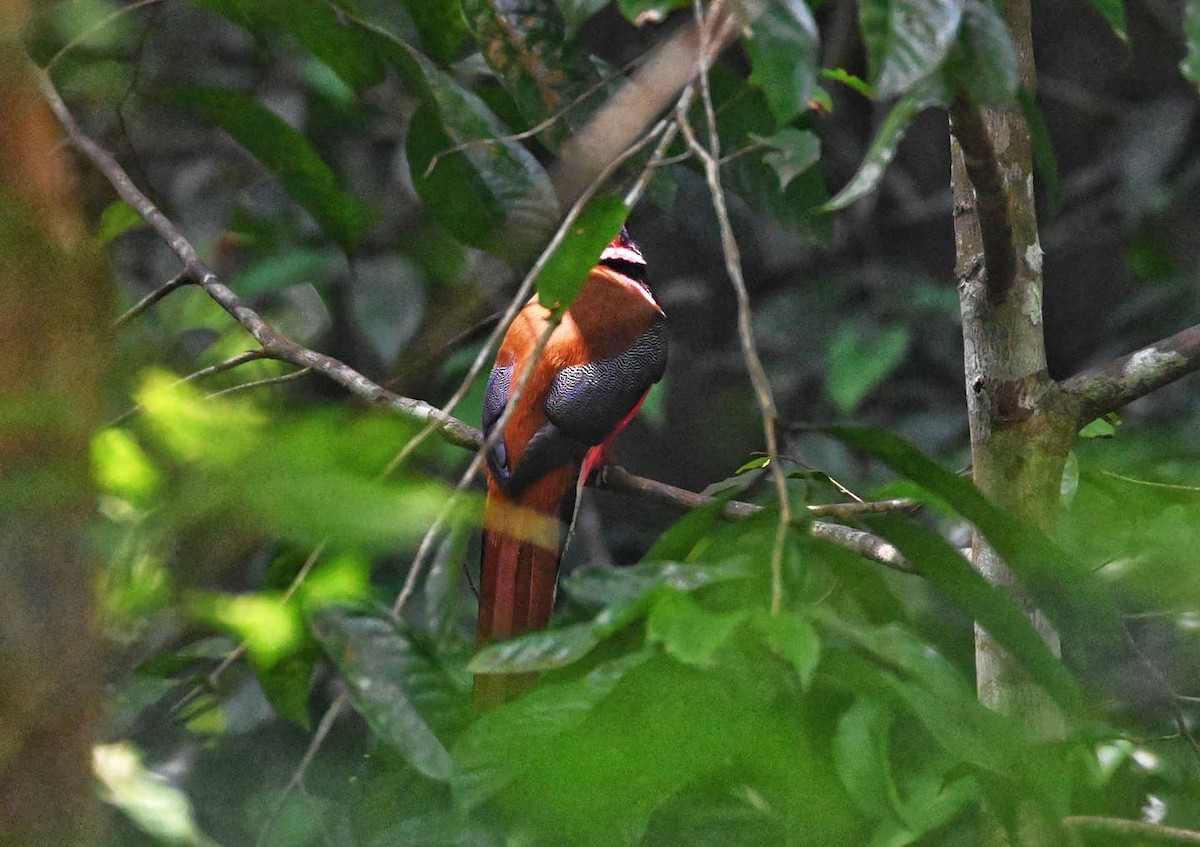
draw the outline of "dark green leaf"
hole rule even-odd
[[[544,244],[560,214],[549,176],[535,158],[518,142],[507,137],[512,133],[481,99],[391,33],[374,27],[371,31],[382,54],[423,101],[410,126],[407,153],[414,184],[436,219],[462,241],[502,256],[522,261]]]
[[[819,36],[815,22],[805,0],[779,0],[768,4],[750,27],[750,36],[743,41],[751,62],[751,80],[762,88],[778,125],[783,126],[807,110],[814,95],[818,64]]]
[[[314,635],[337,666],[349,689],[353,703],[380,739],[396,748],[419,773],[438,781],[449,781],[452,769],[450,756],[429,723],[435,716],[445,723],[451,713],[461,708],[461,702],[450,679],[422,652],[408,631],[388,616],[327,606],[313,613],[310,623]]]
[[[787,127],[772,136],[758,138],[761,143],[773,149],[764,155],[764,160],[776,173],[779,179],[781,191],[786,189],[790,182],[817,162],[820,157],[820,141],[815,133]]]
[[[1041,638],[1024,613],[1007,593],[985,580],[957,551],[938,535],[906,519],[890,516],[879,516],[868,521],[872,528],[897,546],[913,567],[941,590],[951,602],[972,617],[1022,663],[1027,672],[1066,708],[1076,708],[1082,701],[1081,692],[1070,674]]]
[[[715,583],[748,578],[753,574],[753,568],[744,561],[728,561],[713,565],[690,564],[671,561],[656,561],[648,555],[646,563],[622,568],[586,568],[575,571],[562,581],[562,588],[574,599],[587,605],[626,604],[636,601],[660,586],[681,592],[693,591]]]
[[[826,211],[834,211],[845,207],[874,190],[895,155],[899,144],[912,121],[919,112],[928,107],[945,104],[945,90],[940,81],[933,80],[928,84],[916,88],[904,95],[891,110],[885,119],[856,173],[837,195],[822,207]]]
[[[308,283],[322,288],[335,263],[340,264],[343,260],[329,253],[315,250],[295,249],[268,257],[240,271],[231,277],[229,285],[242,297],[253,297],[261,294],[274,292],[290,286]]]
[[[310,726],[308,703],[313,673],[318,653],[310,642],[304,649],[299,650],[267,669],[257,670],[257,676],[264,694],[277,715],[306,729]]]
[[[462,807],[469,810],[485,802],[509,784],[530,766],[529,758],[521,755],[531,743],[557,735],[583,722],[594,707],[610,694],[628,672],[650,659],[655,653],[650,650],[645,650],[599,665],[582,679],[568,683],[544,685],[521,699],[485,714],[467,729],[454,749],[454,768],[451,785],[455,799]]]
[[[814,628],[806,619],[793,613],[768,614],[763,612],[754,616],[753,625],[763,636],[770,650],[790,663],[795,670],[803,687],[807,688],[819,662],[820,654],[820,640]]]
[[[297,202],[309,212],[327,235],[345,249],[350,249],[365,229],[366,217],[354,199],[342,191],[333,172],[303,135],[254,99],[236,92],[212,88],[190,87],[177,89],[170,93],[170,101],[229,133],[273,173]]]
[[[1128,42],[1128,35],[1126,25],[1125,0],[1088,0],[1091,4],[1104,18],[1112,29],[1113,33],[1123,42]]]
[[[956,79],[975,103],[1001,107],[1009,105],[1015,97],[1019,83],[1019,75],[1016,56],[1006,22],[994,8],[990,0],[966,0],[963,15],[962,30],[953,64]]]
[[[909,347],[910,333],[907,326],[896,326],[885,330],[872,340],[864,339],[852,325],[843,324],[831,340],[828,358],[827,391],[838,409],[844,413],[852,412],[871,389],[880,383],[900,365]]]
[[[661,645],[668,655],[682,663],[703,668],[711,665],[716,653],[748,616],[745,610],[727,613],[707,612],[681,592],[668,591],[663,593],[654,605],[649,618],[647,636],[649,642]]]
[[[603,250],[618,233],[630,211],[620,196],[611,194],[599,194],[587,203],[559,246],[553,252],[536,278],[535,283],[541,304],[549,309],[562,310],[569,306],[578,294],[592,268],[596,265]]]
[[[463,48],[463,43],[469,35],[460,2],[456,0],[403,0],[403,6],[417,30],[426,54],[440,65],[446,65],[459,56]]]
[[[870,699],[860,698],[839,718],[832,746],[834,763],[839,777],[851,797],[862,813],[872,818],[891,817],[893,801],[897,794],[888,757],[888,735],[894,716],[879,703]]]
[[[1058,162],[1045,120],[1035,98],[1024,86],[1018,88],[1017,97],[1030,132],[1037,174],[1045,190],[1049,206],[1052,212],[1060,206],[1061,196]]]
[[[962,17],[964,0],[860,0],[860,25],[867,50],[871,77],[876,95],[882,99],[908,91],[921,81],[935,74],[955,42]]]
[[[191,0],[197,5],[221,15],[243,26],[267,26],[287,32],[337,73],[346,84],[357,90],[362,90],[382,81],[383,67],[369,42],[359,30],[345,26],[335,6],[323,0]]]
[[[100,244],[108,244],[124,233],[145,225],[144,221],[134,209],[123,201],[115,201],[105,208],[101,214],[97,230],[96,237]]]
[[[1200,0],[1185,0],[1184,17],[1184,33],[1186,45],[1186,54],[1180,65],[1181,73],[1200,91]]]

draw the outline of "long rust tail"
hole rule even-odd
[[[567,467],[548,475],[533,485],[517,499],[509,499],[491,482],[485,510],[477,634],[477,644],[483,645],[547,627],[553,607],[563,531],[562,510],[573,488],[577,470]],[[497,674],[475,676],[475,703],[480,709],[494,706],[529,690],[537,678],[532,674]]]

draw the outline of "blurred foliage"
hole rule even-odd
[[[108,734],[96,764],[119,844],[605,845],[978,844],[991,826],[1095,813],[1200,828],[1200,762],[1179,731],[1195,724],[1200,588],[1192,552],[1200,516],[1198,412],[1187,386],[1168,388],[1116,419],[1089,424],[1068,466],[1059,530],[1048,538],[995,509],[953,471],[966,455],[957,302],[951,282],[945,117],[935,110],[960,91],[992,105],[1019,102],[1034,124],[1047,253],[1047,325],[1055,376],[1175,330],[1198,303],[1196,97],[1199,5],[1169,27],[1147,10],[1095,0],[1067,30],[1050,11],[1035,21],[1044,94],[1021,91],[1000,4],[986,0],[745,3],[740,41],[710,74],[725,182],[755,304],[755,330],[786,424],[789,487],[796,504],[905,493],[929,505],[920,513],[861,522],[905,554],[917,575],[895,574],[795,528],[786,539],[784,611],[770,615],[767,563],[777,514],[762,480],[761,435],[737,346],[715,222],[697,163],[681,159],[657,169],[643,206],[629,211],[614,191],[593,198],[536,281],[543,302],[568,302],[596,253],[628,216],[671,324],[673,361],[652,415],[617,446],[640,472],[768,506],[750,521],[723,522],[712,507],[683,516],[602,496],[569,556],[554,627],[476,652],[470,634],[476,501],[461,497],[424,574],[408,570],[425,531],[448,502],[464,451],[430,442],[385,476],[416,427],[387,413],[351,408],[317,381],[250,386],[290,370],[263,360],[183,380],[245,351],[250,340],[199,290],[181,289],[121,331],[109,396],[113,422],[92,437],[104,622],[114,649]],[[275,326],[409,395],[438,403],[451,394],[478,348],[478,323],[502,304],[562,215],[546,162],[635,59],[693,13],[676,1],[223,0],[128,7],[74,0],[49,8],[27,35],[30,49],[101,134],[225,279]],[[1041,740],[975,700],[971,620],[979,619],[1064,709],[1064,736]],[[93,185],[94,228],[134,301],[178,271],[128,207]],[[1041,644],[1017,604],[974,573],[958,553],[972,523],[1000,550],[1065,637],[1063,662]],[[543,674],[533,693],[484,715],[471,711],[471,672]],[[476,422],[483,386],[475,384],[457,414]]]

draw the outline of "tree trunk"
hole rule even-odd
[[[965,371],[974,481],[997,505],[1045,530],[1052,529],[1057,511],[1062,468],[1076,432],[1074,422],[1046,368],[1042,313],[1042,252],[1039,242],[1033,190],[1032,147],[1027,125],[1018,105],[1003,110],[980,109],[961,99],[952,104],[952,174],[958,282],[964,337]],[[1016,717],[1042,738],[1061,735],[1061,721],[1051,700],[984,630],[976,628],[977,686],[982,703]],[[973,547],[975,565],[991,582],[1013,590],[1048,643],[1057,651],[1058,637],[1038,611],[1032,608],[1006,566],[977,535]],[[1022,85],[1032,92],[1035,82],[1028,0],[1009,0],[1005,11],[1018,57]]]
[[[28,11],[23,0],[0,0],[0,110],[6,127],[0,134],[0,385],[0,680],[0,819],[5,845],[82,844],[94,839],[98,818],[90,762],[101,693],[100,651],[93,591],[95,579],[85,535],[94,504],[88,484],[87,445],[96,420],[108,299],[101,261],[86,236],[67,161],[58,144],[58,133],[18,39]]]

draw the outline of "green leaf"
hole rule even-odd
[[[535,157],[518,142],[509,138],[511,131],[488,107],[480,97],[462,87],[453,78],[391,33],[372,27],[378,50],[423,102],[410,125],[407,148],[408,161],[416,189],[438,222],[463,242],[520,262],[544,244],[560,215],[550,178]]]
[[[768,4],[751,25],[749,35],[743,42],[751,63],[751,81],[761,87],[778,124],[782,127],[807,110],[814,96],[818,65],[819,36],[815,22],[805,0],[779,0]]]
[[[1186,45],[1186,54],[1180,65],[1181,73],[1200,91],[1200,0],[1185,0],[1183,28]]]
[[[257,668],[269,669],[296,652],[304,644],[304,632],[297,609],[292,605],[282,603],[280,597],[273,594],[245,594],[199,593],[191,598],[190,607],[193,615],[234,634],[243,641]]]
[[[564,310],[573,302],[604,249],[619,232],[630,212],[620,195],[601,194],[592,198],[585,206],[558,247],[549,257],[535,281],[540,303],[548,309]]]
[[[252,297],[281,290],[293,285],[312,284],[320,290],[337,264],[344,260],[328,252],[306,249],[292,249],[277,255],[269,256],[239,271],[230,278],[230,287],[242,297]]]
[[[301,133],[255,100],[241,93],[214,88],[186,87],[169,92],[169,101],[229,133],[275,175],[287,191],[316,221],[324,233],[345,250],[349,250],[365,230],[367,221],[362,209],[350,195],[342,191],[333,172]]]
[[[872,88],[866,81],[842,68],[821,69],[819,77],[845,85],[868,99],[874,99],[874,92]]]
[[[403,0],[404,8],[417,30],[426,54],[439,64],[446,65],[459,56],[463,48],[463,43],[470,35],[463,14],[461,4],[455,0]]]
[[[196,5],[221,15],[239,25],[250,28],[265,26],[288,33],[334,71],[348,86],[360,91],[381,81],[384,74],[382,64],[369,42],[359,30],[344,25],[342,16],[335,5],[321,0],[191,0]]]
[[[1030,133],[1037,176],[1045,188],[1046,196],[1051,210],[1056,211],[1061,201],[1060,177],[1057,158],[1045,119],[1032,93],[1023,86],[1018,88],[1017,98]]]
[[[867,521],[873,530],[895,544],[916,570],[938,587],[952,603],[972,617],[1022,663],[1026,671],[1058,702],[1069,709],[1082,704],[1082,694],[1071,675],[1049,648],[1013,599],[1001,589],[987,582],[959,553],[937,534],[903,518],[891,516],[880,516]]]
[[[629,672],[653,657],[655,651],[643,650],[596,666],[582,679],[566,683],[544,685],[516,701],[484,714],[465,731],[455,747],[451,785],[455,801],[466,810],[475,808],[490,799],[529,768],[528,747],[544,739],[551,738],[583,723],[595,707],[609,695]]]
[[[861,812],[871,818],[890,818],[897,792],[888,755],[888,735],[894,716],[875,700],[860,698],[839,718],[832,745],[834,764],[838,775],[850,796]]]
[[[1107,21],[1113,32],[1122,42],[1128,42],[1128,36],[1126,24],[1126,17],[1124,0],[1088,0],[1091,4],[1103,17]]]
[[[347,685],[354,705],[380,739],[396,748],[418,772],[433,780],[444,782],[450,780],[452,769],[450,756],[429,722],[436,717],[444,724],[457,715],[463,704],[452,683],[445,673],[424,654],[408,630],[387,615],[328,607],[315,612],[309,619],[313,634],[336,665]]]
[[[946,101],[944,87],[940,81],[932,80],[927,84],[914,89],[903,96],[891,110],[885,119],[856,173],[837,195],[822,207],[824,211],[835,211],[845,207],[874,190],[896,153],[899,144],[915,116],[925,108],[936,105],[944,105]]]
[[[752,618],[755,629],[762,634],[770,650],[791,664],[799,677],[802,687],[807,688],[817,667],[820,656],[820,641],[816,631],[806,619],[792,613],[769,614],[761,611]]]
[[[101,245],[107,245],[123,234],[146,225],[145,221],[133,208],[123,201],[114,201],[102,211],[97,229],[96,238]]]
[[[155,494],[161,485],[161,475],[131,433],[123,429],[109,428],[98,431],[91,439],[91,464],[93,477],[101,488],[110,493],[137,502],[147,500]]]
[[[1110,438],[1115,437],[1116,431],[1116,425],[1109,419],[1109,415],[1104,417],[1095,419],[1083,427],[1078,433],[1079,437],[1088,439],[1099,438]],[[1115,423],[1119,424],[1119,420]]]
[[[972,483],[940,467],[897,436],[874,429],[854,427],[838,427],[825,430],[832,436],[875,457],[896,472],[920,484],[950,505],[977,528],[1016,575],[1041,609],[1065,637],[1074,632],[1079,638],[1079,643],[1107,643],[1110,650],[1122,650],[1125,643],[1123,625],[1110,600],[1095,581],[1090,569],[1070,556],[1038,529],[1014,517],[990,502]]]
[[[274,711],[279,717],[292,722],[305,729],[311,728],[308,704],[312,680],[318,654],[310,641],[306,646],[285,657],[268,668],[256,669],[256,674],[263,692]]]
[[[704,610],[685,594],[668,590],[659,597],[649,616],[647,638],[650,643],[659,644],[668,654],[681,663],[703,668],[711,666],[716,653],[746,619],[748,612],[744,610],[727,613],[713,613]]]
[[[791,181],[808,169],[819,160],[821,147],[819,139],[815,133],[787,127],[772,136],[755,138],[761,143],[774,149],[764,155],[764,161],[771,166],[779,178],[780,190],[785,190]]]
[[[1019,84],[1019,74],[1016,55],[1006,23],[989,0],[966,0],[963,14],[962,29],[953,65],[956,79],[976,103],[999,107],[1007,106],[1014,100]]]
[[[110,743],[94,746],[92,766],[100,787],[100,796],[106,802],[119,809],[144,832],[165,843],[208,847],[214,843],[198,828],[189,798],[164,778],[147,770],[139,753],[129,742]]]
[[[910,332],[907,326],[892,327],[883,331],[873,340],[864,339],[852,325],[843,324],[831,340],[828,356],[827,391],[838,409],[844,413],[852,412],[871,389],[880,383],[899,366],[910,346]]]
[[[618,568],[584,568],[575,571],[562,581],[562,588],[576,601],[587,605],[624,604],[635,602],[660,586],[679,592],[690,592],[715,583],[750,578],[754,568],[743,561],[728,561],[713,565],[690,564],[672,561],[660,562],[647,555],[647,561],[641,564]]]
[[[860,0],[860,25],[867,51],[871,77],[876,95],[881,98],[887,98],[910,90],[922,80],[935,74],[955,42],[962,19],[964,0]]]

